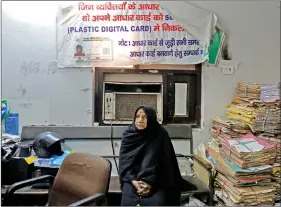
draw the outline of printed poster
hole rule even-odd
[[[57,41],[58,65],[60,68],[71,67],[99,67],[122,66],[144,64],[196,64],[204,62],[209,58],[208,48],[209,44],[204,44],[188,32],[185,27],[177,22],[172,15],[164,10],[159,3],[148,1],[86,1],[84,2],[74,2],[70,5],[60,9],[57,21]]]

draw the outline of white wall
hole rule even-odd
[[[21,124],[36,124],[43,123],[50,124],[91,125],[92,121],[92,75],[90,69],[72,69],[64,70],[56,68],[55,28],[56,2],[12,2],[2,1],[3,14],[2,65],[2,97],[11,100],[11,104],[16,111],[24,111],[25,116],[21,115]],[[280,9],[275,6],[280,4],[276,1],[253,1],[249,2],[241,1],[197,1],[193,3],[217,14],[230,37],[233,60],[240,62],[239,68],[234,75],[227,76],[222,74],[218,68],[204,67],[203,78],[203,104],[204,130],[194,131],[195,145],[210,138],[208,129],[213,115],[222,116],[234,93],[235,84],[239,81],[262,83],[274,83],[280,80]],[[176,147],[181,151],[185,149],[180,144]],[[86,145],[87,149],[92,150],[93,145]],[[72,146],[80,149],[78,142]]]
[[[204,120],[205,130],[194,133],[195,139],[195,145],[202,140],[208,139],[209,135],[209,128],[211,124],[211,116],[224,116],[225,109],[230,102],[234,95],[236,82],[240,81],[260,83],[275,83],[280,81],[280,8],[275,7],[281,2],[275,1],[196,1],[195,4],[208,10],[214,13],[220,18],[221,22],[230,36],[230,41],[233,61],[240,61],[238,70],[232,75],[223,75],[219,69],[210,67],[204,68],[203,82],[204,82],[203,96],[204,100]]]
[[[7,2],[3,2],[3,41],[2,49],[3,53],[2,78],[2,97],[9,100],[12,109],[20,113],[20,124],[51,124],[82,125],[91,125],[92,121],[92,76],[91,69],[72,69],[64,70],[56,68],[56,33],[55,26],[57,6],[57,2]]]

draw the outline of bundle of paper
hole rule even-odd
[[[271,205],[273,204],[275,199],[276,199],[276,190],[272,185],[262,186],[241,187],[237,187],[232,184],[224,175],[220,174],[216,179],[219,184],[222,188],[227,194],[229,199],[233,204],[238,205]]]
[[[280,201],[281,197],[280,192],[280,187],[281,183],[279,182],[280,180],[281,179],[279,175],[279,179],[278,177],[279,181],[274,182],[273,185],[275,187],[276,191],[276,196],[275,201]]]
[[[234,186],[239,187],[244,187],[261,186],[266,186],[271,185],[272,187],[272,183],[270,174],[255,174],[243,176],[235,177],[226,176],[225,174],[218,173],[217,178],[221,178],[221,176],[223,176],[227,178],[230,183]]]
[[[226,117],[231,120],[235,120],[244,122],[248,124],[253,124],[255,118],[260,111],[262,111],[262,109],[257,106],[254,102],[248,99],[238,98],[234,98],[231,103],[227,108],[226,113]]]
[[[280,104],[281,103],[280,100],[265,101],[261,101],[255,100],[257,101],[252,101],[252,103],[258,107],[263,109],[265,111],[269,111],[274,112],[278,114],[280,114],[281,107]]]
[[[262,101],[269,100],[280,100],[280,90],[281,92],[280,82],[276,84],[273,84],[261,85],[260,90],[260,98]]]
[[[252,125],[251,124],[251,129],[255,132],[266,132],[276,134],[281,134],[281,123],[280,114],[275,112],[265,111],[264,111],[257,113],[257,114]]]
[[[280,189],[281,183],[281,168],[279,163],[277,164],[278,163],[274,164],[272,172],[272,180],[273,184],[276,189],[276,200],[280,200],[281,198],[280,191],[281,193],[281,187]]]
[[[242,122],[238,121],[228,120],[218,117],[212,117],[212,128],[210,129],[212,138],[213,138],[217,141],[220,142],[221,139],[228,139],[239,138],[248,133],[249,131],[250,133],[250,127],[246,124]]]
[[[276,198],[275,189],[270,179],[273,166],[271,165],[257,167],[253,167],[245,169],[241,168],[233,162],[230,162],[222,157],[216,149],[212,145],[208,145],[207,150],[207,154],[215,160],[215,167],[218,173],[214,181],[221,187],[216,189],[215,193],[218,203],[223,206],[248,205],[271,204],[272,200]],[[252,199],[261,193],[261,196],[258,200]],[[253,190],[257,192],[255,194]]]
[[[254,123],[253,121],[259,111],[259,109],[251,106],[245,106],[236,104],[232,102],[227,108],[226,113],[226,117],[231,120],[235,120],[244,122],[248,124],[252,124]]]
[[[238,84],[237,82],[236,91],[237,97],[250,98],[259,99],[260,97],[260,85],[258,84],[248,84],[240,82]]]
[[[244,169],[241,168],[234,163],[228,161],[223,159],[217,159],[216,162],[215,166],[216,170],[228,178],[231,183],[235,186],[240,187],[250,186],[263,185],[271,185],[271,176],[272,166],[270,165],[263,166]]]
[[[212,118],[212,122],[213,124],[218,126],[219,127],[229,128],[230,129],[237,133],[241,133],[243,134],[247,133],[250,129],[248,125],[240,121],[227,120],[227,119],[219,117],[213,116]]]
[[[274,163],[277,154],[274,145],[267,142],[259,139],[252,134],[249,133],[241,138],[230,140],[222,140],[221,145],[220,152],[221,156],[236,164],[242,168],[246,168],[258,166],[269,165]]]
[[[256,136],[260,139],[263,140],[264,140],[274,145],[275,147],[276,153],[277,153],[275,162],[278,163],[280,163],[281,161],[281,134],[277,135],[269,133],[263,133]]]
[[[251,129],[256,132],[266,132],[274,134],[281,134],[281,118],[280,120],[281,114],[281,104],[280,100],[276,101],[257,102],[255,103],[261,110],[262,111],[258,112],[251,126]]]
[[[272,166],[268,165],[243,169],[236,164],[225,159],[211,146],[208,146],[207,151],[208,155],[214,159],[215,161],[215,169],[219,172],[225,176],[227,176],[230,180],[235,186],[251,186],[263,184],[272,184],[270,183],[269,183],[271,178]]]
[[[275,135],[277,134],[266,133],[262,133],[256,136],[258,137],[258,138],[266,141],[273,144],[281,144],[281,134]]]
[[[280,101],[267,102],[263,102],[259,101],[240,98],[234,98],[232,102],[228,107],[226,111],[226,117],[231,120],[242,121],[250,125],[252,131],[257,132],[266,132],[273,133],[278,134],[276,133],[281,133],[281,120],[280,118],[281,114]]]

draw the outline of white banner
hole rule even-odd
[[[99,1],[86,1],[84,2],[73,2],[71,5],[60,8],[57,23],[57,37],[58,67],[62,68],[67,67],[81,67],[122,66],[144,64],[197,64],[203,62],[209,58],[208,49],[209,43],[215,27],[217,20],[216,16],[189,3],[183,1],[167,2],[137,1],[111,1],[107,2]],[[177,8],[184,7],[182,11],[174,10],[171,5],[173,5]],[[179,12],[184,13],[181,16]]]

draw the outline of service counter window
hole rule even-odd
[[[201,65],[195,65],[193,70],[181,68],[180,70],[166,68],[164,69],[151,68],[139,69],[113,69],[113,70],[101,68],[95,70],[95,116],[94,120],[102,125],[110,123],[125,123],[125,122],[119,120],[126,120],[126,124],[133,110],[127,110],[131,107],[129,106],[130,98],[137,97],[139,102],[153,102],[155,106],[159,120],[164,124],[190,124],[194,127],[200,127],[201,111]],[[118,113],[118,109],[123,107],[126,105],[126,113],[123,113],[122,116]],[[113,98],[111,99],[116,101],[112,104],[108,104],[106,100],[112,100],[106,96]],[[141,101],[150,96],[153,96],[150,101]],[[120,96],[123,101],[117,101]],[[121,107],[119,103],[123,103]]]

